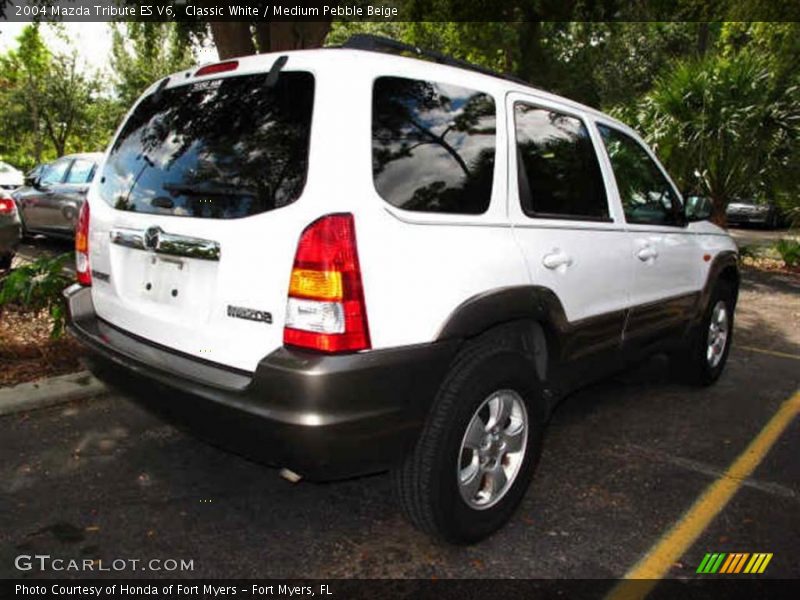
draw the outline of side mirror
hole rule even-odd
[[[37,183],[37,178],[32,176],[25,176],[24,179],[24,185],[28,187],[36,187]]]

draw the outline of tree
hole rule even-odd
[[[4,104],[11,110],[2,112],[9,117],[5,119],[4,135],[11,135],[13,140],[18,130],[28,130],[32,138],[33,153],[36,163],[40,162],[44,146],[44,129],[41,116],[45,82],[51,65],[51,54],[42,40],[38,25],[32,25],[23,29],[18,39],[18,50],[10,52],[0,60],[0,70],[4,75]]]
[[[96,80],[89,79],[78,70],[76,53],[58,54],[51,57],[49,68],[42,82],[42,97],[37,100],[42,123],[47,137],[58,156],[66,154],[68,141],[74,136],[83,139],[88,121],[88,110],[98,89]]]
[[[331,26],[331,19],[323,21],[313,21],[291,22],[277,21],[267,22],[263,21],[253,22],[210,22],[211,34],[221,60],[243,55],[321,47]]]
[[[112,24],[112,43],[111,70],[115,79],[114,89],[122,107],[130,107],[146,88],[156,81],[171,73],[187,68],[196,61],[188,35],[173,23],[145,22],[128,22],[123,25]]]
[[[41,162],[75,150],[95,150],[105,144],[114,124],[109,118],[109,99],[100,94],[100,79],[96,74],[80,71],[75,50],[54,53],[47,47],[41,36],[40,25],[32,24],[23,29],[18,39],[18,47],[0,57],[0,71],[3,75],[0,86],[0,109],[4,117],[0,123],[0,150],[7,159],[23,168],[29,168]]]
[[[800,95],[797,88],[780,85],[763,56],[744,49],[732,56],[711,55],[680,62],[658,79],[653,90],[645,96],[637,108],[623,112],[630,120],[634,120],[666,163],[670,171],[684,185],[712,198],[715,222],[724,224],[727,204],[736,197],[764,194],[766,185],[791,176],[796,167],[791,161],[800,138]]]

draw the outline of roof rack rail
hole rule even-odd
[[[369,34],[354,34],[340,47],[345,48],[400,55],[405,54],[411,54],[416,57],[429,59],[441,64],[460,68],[503,79],[524,85],[530,86],[530,83],[510,74],[502,73],[455,58],[436,51],[424,49],[385,37]]]

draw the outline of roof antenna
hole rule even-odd
[[[271,88],[275,86],[278,80],[279,75],[282,69],[288,61],[288,55],[282,55],[276,59],[271,68],[267,76],[265,85],[267,88]]]

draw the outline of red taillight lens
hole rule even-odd
[[[371,348],[355,233],[354,217],[350,214],[334,214],[320,218],[305,229],[300,237],[291,277],[284,335],[284,344],[330,353],[352,352]]]
[[[9,198],[0,197],[0,215],[11,215],[16,212],[16,208],[15,203],[13,199]]]
[[[80,209],[76,226],[75,237],[75,256],[77,281],[84,286],[90,286],[92,281],[89,257],[89,232],[90,210],[88,201],[84,201]]]
[[[234,60],[232,61],[227,61],[213,64],[202,67],[195,72],[196,77],[207,75],[214,74],[236,70],[238,67],[238,61]]]

